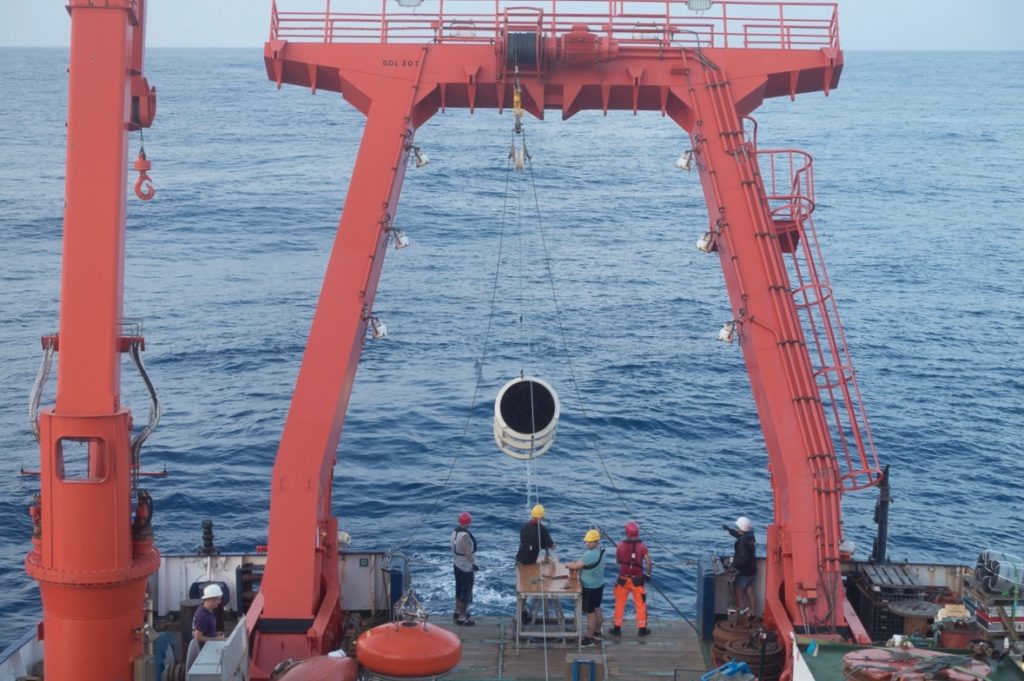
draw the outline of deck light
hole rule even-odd
[[[386,326],[380,319],[374,316],[370,316],[369,322],[373,339],[381,339],[386,337],[388,333]]]
[[[414,156],[415,164],[416,168],[421,168],[429,164],[429,158],[425,151],[424,151],[418,146],[413,146],[412,149]]]
[[[693,161],[694,153],[692,149],[687,149],[680,155],[675,164],[677,168],[691,172],[692,172]]]
[[[731,344],[735,340],[736,324],[733,320],[725,323],[719,332],[718,339],[723,342]]]
[[[394,246],[396,250],[404,249],[410,245],[410,240],[402,230],[396,229],[392,230],[394,242]]]
[[[396,0],[398,5],[402,7],[411,8],[417,7],[422,4],[422,0]]]
[[[712,251],[714,244],[714,240],[711,232],[705,232],[696,242],[696,249],[705,253],[709,253]]]
[[[694,11],[706,11],[710,9],[712,5],[712,0],[686,0],[686,3],[689,10]]]

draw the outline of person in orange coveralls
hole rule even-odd
[[[631,521],[625,525],[625,539],[617,544],[616,558],[619,568],[619,574],[614,591],[615,604],[613,618],[613,626],[609,634],[620,636],[627,599],[631,594],[637,613],[638,636],[649,636],[646,600],[645,580],[650,577],[653,565],[647,546],[639,538],[640,531],[637,522]]]

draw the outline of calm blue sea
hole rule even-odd
[[[574,555],[592,522],[617,533],[634,516],[653,545],[658,583],[681,610],[694,609],[694,558],[732,545],[719,526],[743,513],[754,519],[762,543],[772,505],[765,453],[739,349],[715,340],[730,315],[718,260],[693,249],[708,221],[696,178],[672,167],[687,138],[667,118],[583,113],[570,120],[527,121],[537,192],[569,354],[565,351],[538,244],[531,190],[511,196],[500,274],[495,280],[511,116],[453,111],[433,118],[416,136],[433,162],[408,174],[397,222],[414,244],[388,256],[375,310],[391,332],[384,341],[367,341],[337,460],[334,511],[358,548],[404,548],[415,562],[414,584],[436,614],[451,609],[447,539],[458,511],[471,510],[481,552],[477,612],[509,612],[514,599],[512,558],[531,483],[539,491],[562,555]],[[1021,447],[1024,436],[1024,141],[1024,53],[853,53],[836,92],[768,102],[759,113],[761,147],[803,147],[816,158],[819,234],[881,458],[891,465],[894,500],[890,553],[893,558],[970,563],[986,547],[1024,554]],[[169,478],[151,481],[158,543],[164,551],[190,551],[200,542],[200,521],[211,516],[224,549],[248,550],[266,540],[270,471],[357,146],[363,119],[336,94],[274,88],[265,78],[260,47],[249,50],[151,50],[147,72],[159,93],[159,118],[145,138],[159,194],[151,204],[130,200],[125,313],[145,320],[147,366],[165,404],[164,420],[144,451],[146,469],[168,468]],[[39,460],[27,421],[27,398],[40,361],[39,336],[57,330],[66,109],[66,50],[2,49],[0,58],[0,441],[0,648],[33,622],[39,609],[36,585],[22,573],[31,530],[26,507],[39,481],[18,474]],[[530,466],[499,454],[491,438],[492,403],[498,387],[521,370],[544,377],[561,393],[563,415],[555,448]],[[871,543],[873,491],[845,499],[845,531],[866,558]],[[148,407],[140,382],[126,363],[124,398],[142,424]],[[673,614],[665,597],[651,596],[656,616]]]

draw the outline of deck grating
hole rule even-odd
[[[570,645],[557,640],[547,644],[547,668],[545,672],[545,647],[539,643],[521,642],[518,654],[512,634],[513,628],[512,618],[496,617],[479,617],[475,627],[461,627],[449,622],[433,622],[459,636],[463,644],[462,663],[446,678],[455,681],[520,681],[561,680],[569,678],[567,656],[601,660],[604,671],[601,681],[616,681],[665,679],[683,681],[697,681],[707,668],[703,657],[701,642],[691,627],[683,620],[651,620],[652,635],[641,639],[637,637],[636,628],[627,620],[621,637],[611,637],[606,633],[612,624],[605,622],[605,643],[578,650],[574,639]]]

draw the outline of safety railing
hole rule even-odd
[[[814,197],[813,163],[810,154],[796,150],[757,150],[756,155],[770,209],[779,238],[785,242],[784,253],[793,296],[800,318],[818,390],[836,449],[844,489],[851,491],[875,485],[881,473],[875,447],[853,368],[852,362],[813,223]]]
[[[708,11],[690,11],[687,0],[608,0],[604,2],[589,0],[424,0],[415,7],[402,6],[416,0],[333,0],[325,0],[321,11],[297,11],[282,9],[275,0],[272,7],[270,39],[297,42],[353,43],[494,43],[502,36],[506,15],[531,12],[540,17],[539,25],[546,36],[558,36],[582,23],[592,32],[627,45],[667,47],[794,49],[836,48],[840,45],[836,3],[734,1],[714,2]],[[281,7],[295,7],[299,0],[282,0]]]

